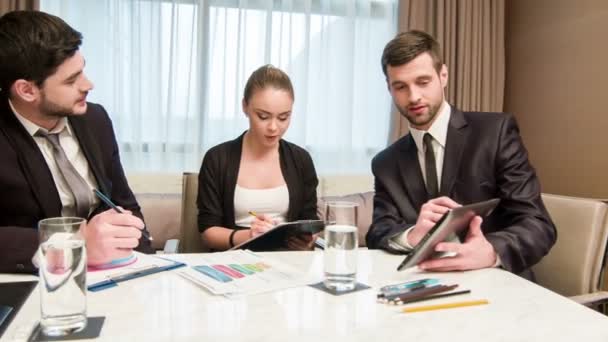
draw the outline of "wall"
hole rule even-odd
[[[506,58],[505,111],[514,113],[518,121],[532,162],[539,174],[544,192],[587,197],[608,198],[608,0],[511,0],[506,2]]]

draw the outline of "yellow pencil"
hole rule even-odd
[[[248,214],[252,216],[257,218],[258,216],[255,212],[251,211],[248,211]]]
[[[489,304],[488,300],[482,299],[484,300],[479,300],[465,301],[449,303],[440,304],[423,306],[419,306],[407,308],[402,309],[402,312],[407,313],[436,310],[462,307]]]

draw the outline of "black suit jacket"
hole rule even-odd
[[[62,205],[53,178],[39,147],[10,109],[8,101],[3,99],[0,104],[0,187],[2,191],[0,195],[0,272],[35,272],[31,259],[38,246],[37,225],[38,221],[45,218],[61,216]],[[118,148],[110,118],[102,106],[89,102],[86,114],[70,116],[68,120],[102,192],[109,195],[116,204],[133,212],[136,216],[143,218],[138,204],[127,183],[120,161]],[[142,236],[138,251],[151,252],[150,241]],[[101,205],[93,211],[90,217],[108,209],[105,205]]]
[[[236,229],[234,209],[234,196],[240,165],[243,138],[244,134],[236,139],[223,143],[212,148],[205,154],[199,174],[198,205],[198,217],[199,231],[203,231],[212,226],[217,226]],[[289,192],[289,201],[287,217],[288,221],[308,219],[318,219],[317,212],[317,198],[316,191],[318,180],[312,159],[307,151],[300,147],[284,140],[280,140],[279,145],[280,167]]]
[[[498,254],[504,268],[531,279],[532,275],[528,269],[546,255],[556,240],[556,230],[541,199],[541,188],[522,141],[514,118],[510,114],[499,113],[462,112],[452,108],[448,130],[440,189],[440,195],[447,196],[462,204],[468,204],[497,197],[501,199],[499,206],[483,221],[482,230]],[[369,248],[381,248],[394,252],[389,246],[388,239],[414,225],[422,205],[429,200],[418,159],[416,144],[409,133],[378,154],[372,161],[372,168],[375,178],[375,189],[373,221],[366,238]],[[461,238],[467,233],[463,232]]]

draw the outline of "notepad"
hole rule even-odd
[[[88,266],[88,271],[97,271],[118,268],[132,264],[136,262],[137,260],[137,254],[133,253],[127,257],[113,260],[108,263],[100,265],[92,266]]]

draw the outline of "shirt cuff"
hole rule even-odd
[[[409,233],[414,227],[415,226],[411,226],[411,227],[400,233],[390,238],[389,239],[389,243],[390,247],[400,251],[406,252],[410,252],[413,248],[409,243],[408,241],[408,237]]]
[[[502,265],[500,257],[497,253],[496,255],[496,261],[494,265],[493,266],[494,268],[498,268],[503,266]]]

